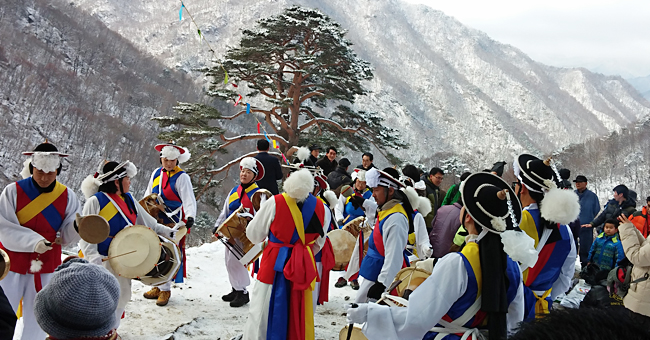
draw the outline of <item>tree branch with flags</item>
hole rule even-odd
[[[174,139],[192,148],[192,154],[198,156],[189,164],[188,171],[200,194],[219,183],[215,175],[227,171],[230,166],[216,166],[215,154],[226,152],[226,148],[241,140],[267,138],[283,157],[292,155],[297,146],[315,143],[343,146],[354,151],[366,151],[374,146],[389,159],[393,157],[387,150],[407,147],[394,129],[384,126],[383,119],[375,112],[355,111],[352,107],[357,97],[368,94],[362,83],[374,77],[369,63],[359,58],[352,49],[352,43],[345,38],[346,32],[339,24],[317,10],[293,6],[274,16],[258,20],[254,28],[243,30],[243,35],[237,46],[229,48],[221,60],[216,60],[215,66],[200,69],[211,81],[207,95],[246,108],[230,116],[222,116],[216,108],[204,104],[180,103],[174,108],[178,115],[154,118],[166,131],[160,134],[160,139]],[[229,137],[223,123],[232,121],[246,114],[256,117],[258,134]],[[274,134],[266,134],[267,127]],[[241,93],[245,86],[247,93]]]

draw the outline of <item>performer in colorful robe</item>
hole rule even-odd
[[[330,271],[335,267],[335,261],[334,252],[329,237],[326,237],[326,242],[320,251],[314,255],[320,280],[316,282],[313,299],[314,314],[316,311],[316,306],[328,301],[329,291],[329,283]],[[333,191],[329,190],[329,185],[327,182],[327,177],[319,170],[314,176],[314,189],[312,194],[320,200],[326,207],[326,214],[330,214],[331,218],[327,232],[340,228],[336,224],[331,206],[337,203],[336,195]]]
[[[14,312],[17,312],[21,298],[23,302],[22,307],[23,326],[22,337],[16,333],[13,339],[44,339],[46,335],[39,326],[34,317],[34,300],[37,292],[47,285],[54,271],[61,263],[61,246],[73,244],[80,239],[74,228],[75,215],[82,209],[73,191],[57,181],[57,175],[62,171],[62,158],[69,156],[59,152],[54,145],[46,142],[37,146],[34,151],[22,153],[31,157],[26,162],[22,174],[24,179],[6,186],[0,197],[0,248],[6,251],[10,259],[10,271],[0,284]]]
[[[580,209],[578,196],[572,191],[557,189],[560,177],[549,159],[544,161],[532,155],[522,154],[517,157],[514,163],[514,173],[518,180],[514,189],[525,208],[520,226],[535,242],[535,246],[539,254],[539,260],[532,268],[526,269],[523,273],[523,279],[525,287],[526,319],[548,313],[556,297],[566,292],[570,288],[575,269],[576,249],[571,230],[566,226],[571,222],[575,221],[579,214]]]
[[[233,213],[243,206],[244,212],[254,216],[255,212],[252,202],[253,195],[260,189],[255,182],[264,176],[265,170],[260,161],[251,157],[245,157],[240,163],[240,184],[232,189],[225,201],[222,211],[215,224],[214,234],[217,228]],[[240,307],[248,303],[250,300],[247,288],[250,284],[250,279],[247,269],[231,251],[225,251],[225,262],[232,291],[221,297],[223,301],[229,302],[231,307]],[[227,242],[235,242],[240,249],[244,246],[238,239],[232,239]],[[265,194],[261,201],[264,202],[267,198]]]
[[[394,168],[386,168],[382,171],[372,167],[367,173],[366,177],[368,184],[373,190],[373,196],[379,207],[374,228],[370,236],[368,251],[361,264],[359,274],[364,280],[361,284],[355,300],[357,302],[366,302],[370,299],[377,300],[391,283],[399,270],[409,265],[408,260],[404,254],[404,250],[407,244],[409,229],[413,230],[413,209],[406,194],[399,189],[405,186],[398,180],[399,174]]]
[[[408,177],[401,177],[400,180],[404,183],[405,187],[404,191],[407,195],[414,209],[413,217],[413,230],[409,230],[408,240],[405,252],[410,261],[418,259],[424,260],[430,257],[432,253],[432,248],[427,231],[426,224],[424,217],[432,210],[429,199],[418,193],[414,186],[413,180]]]
[[[135,200],[129,192],[132,178],[137,174],[137,168],[128,160],[122,163],[112,162],[103,163],[95,174],[87,177],[82,183],[81,189],[86,199],[83,209],[83,215],[97,214],[103,217],[108,221],[110,228],[109,238],[98,244],[91,244],[83,240],[79,240],[79,246],[84,256],[89,262],[104,266],[116,277],[120,285],[120,298],[115,312],[116,320],[116,328],[118,327],[126,306],[131,297],[131,279],[119,276],[114,271],[109,261],[101,261],[108,257],[108,251],[114,236],[127,226],[136,225],[143,225],[149,227],[158,234],[174,239],[176,230],[160,224]]]
[[[155,145],[155,149],[160,153],[161,167],[153,171],[145,193],[145,197],[153,193],[157,194],[166,207],[165,211],[160,213],[159,218],[163,219],[165,225],[184,223],[187,229],[187,233],[190,233],[196,215],[197,207],[195,196],[189,175],[182,170],[179,165],[188,161],[191,155],[187,149],[171,143]],[[157,306],[166,306],[171,296],[171,281],[154,288],[143,294],[146,299],[156,299]],[[181,267],[174,279],[174,283],[182,283],[186,273],[185,241],[186,235],[178,242],[182,258]]]
[[[437,261],[431,275],[410,294],[407,307],[390,307],[373,303],[359,304],[357,308],[348,308],[348,322],[365,323],[362,330],[368,339],[434,340],[479,339],[478,328],[486,328],[489,332],[489,340],[506,339],[507,330],[513,331],[523,318],[524,307],[523,288],[519,266],[513,259],[528,264],[536,262],[536,253],[532,245],[533,241],[516,226],[521,217],[521,205],[504,180],[488,173],[477,173],[468,177],[460,189],[464,207],[461,212],[461,221],[468,231],[467,244],[461,253],[449,253]]]
[[[377,209],[377,204],[375,200],[372,196],[372,191],[367,187],[366,178],[366,170],[355,169],[352,174],[353,182],[353,188],[349,189],[353,192],[349,195],[342,193],[335,208],[335,213],[337,221],[341,221],[340,226],[342,226],[358,217],[366,216],[366,223],[370,224],[374,223]],[[362,243],[358,237],[354,249],[344,276],[339,278],[335,285],[338,288],[345,286],[349,280],[353,289],[359,290],[358,275],[361,260],[360,262],[359,248]]]
[[[314,255],[324,246],[326,231],[330,224],[330,217],[324,204],[311,194],[314,179],[309,170],[303,169],[292,173],[283,185],[285,193],[273,197],[265,202],[247,227],[247,235],[254,244],[260,242],[268,237],[269,243],[262,256],[259,272],[252,293],[252,300],[248,319],[243,338],[247,340],[277,339],[314,340],[313,298],[315,283],[319,280]]]

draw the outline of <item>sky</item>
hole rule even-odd
[[[483,31],[494,40],[515,46],[535,60],[548,65],[563,67],[584,67],[592,71],[610,75],[620,75],[626,78],[642,77],[650,75],[650,0],[547,0],[543,1],[535,0],[518,1],[510,0],[404,0],[413,3],[420,3],[441,11],[468,26]]]

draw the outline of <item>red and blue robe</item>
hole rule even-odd
[[[408,220],[408,217],[405,210],[401,204],[396,204],[392,208],[384,211],[379,211],[377,215],[377,220],[368,242],[368,250],[366,256],[363,258],[359,272],[359,275],[370,281],[376,281],[382,269],[385,259],[385,251],[383,241],[383,226],[388,217],[396,213],[402,213]],[[408,259],[404,253],[404,260],[402,268],[408,267],[409,263]]]
[[[320,227],[321,233],[325,217],[325,205],[311,194],[299,207],[295,200],[286,194],[274,195],[276,207],[275,217],[269,228],[269,244],[264,250],[257,279],[263,283],[272,285],[267,328],[267,340],[288,340],[314,339],[313,299],[312,295],[318,276],[312,246],[321,235],[316,229]]]
[[[570,252],[572,239],[566,226],[557,224],[553,229],[547,241],[539,253],[538,259],[534,267],[526,269],[523,274],[525,307],[524,314],[524,320],[545,314],[548,314],[552,307],[551,292],[552,286],[560,276],[562,267]],[[540,211],[537,209],[529,209],[522,212],[522,221],[520,225],[521,229],[534,239],[536,248],[541,238],[544,230],[540,223]],[[544,292],[539,295],[533,291]]]
[[[108,249],[115,235],[126,227],[136,224],[137,212],[134,205],[134,200],[130,193],[126,193],[127,199],[131,201],[127,203],[121,195],[115,194],[110,194],[102,192],[99,192],[94,195],[97,199],[99,204],[100,210],[98,214],[103,217],[108,221],[110,229],[109,236],[107,239],[97,245],[98,253],[104,256],[108,256]],[[127,205],[131,205],[131,210]]]
[[[477,300],[481,298],[482,284],[482,276],[479,252],[479,245],[474,242],[469,242],[459,254],[462,257],[464,265],[468,275],[468,282],[466,291],[451,307],[447,313],[442,319],[448,322],[452,322],[456,319],[460,318]],[[508,278],[508,286],[506,292],[508,304],[512,303],[515,299],[521,278],[519,265],[507,257],[507,265],[506,274]],[[484,327],[487,323],[487,314],[480,309],[473,317],[462,326],[467,329]],[[437,340],[457,340],[462,338],[463,333],[451,333]],[[424,335],[423,340],[434,340],[439,333],[429,331]],[[439,324],[435,327],[444,327]]]
[[[234,187],[230,192],[228,198],[228,217],[241,206],[247,209],[249,213],[254,215],[255,211],[252,202],[252,198],[254,193],[259,190],[258,184],[254,183],[245,188],[241,185]],[[253,267],[251,271],[251,277],[255,277],[253,275],[259,271],[259,258],[252,265]]]
[[[6,251],[10,259],[10,270],[18,274],[30,274],[31,260],[40,260],[43,264],[39,273],[52,273],[61,263],[61,245],[54,243],[57,233],[62,226],[68,202],[68,194],[67,187],[57,181],[52,191],[48,193],[41,193],[31,177],[16,182],[16,215],[20,225],[36,232],[50,242],[53,249],[42,254],[22,252],[14,252],[8,249],[0,243],[0,248]],[[40,275],[35,275],[35,284],[39,292]]]
[[[181,175],[185,173],[178,165],[171,171],[163,171],[162,167],[157,169],[154,174],[151,191],[162,197],[167,212],[160,212],[158,216],[165,225],[172,223],[176,223],[181,221],[186,222],[186,217],[182,205],[182,201],[179,194],[176,189],[176,182]],[[177,283],[182,283],[185,276],[186,278],[185,236],[179,243],[182,257],[181,266],[174,280]]]
[[[322,271],[320,289],[317,303],[320,305],[328,301],[330,271],[335,267],[335,258],[333,248],[330,239],[326,235],[326,241],[322,248],[315,256],[315,261],[322,263]],[[330,220],[330,224],[327,231],[328,233],[333,230],[338,229],[334,221],[333,216]],[[326,213],[332,214],[328,204],[320,197],[317,198],[325,205]]]

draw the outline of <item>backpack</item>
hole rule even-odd
[[[650,278],[650,274],[647,273],[642,277],[631,282],[631,276],[633,265],[626,257],[618,264],[620,265],[611,270],[609,274],[607,279],[610,295],[615,295],[621,298],[625,297],[629,289],[631,284],[637,283],[648,280]]]

